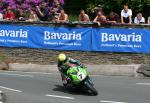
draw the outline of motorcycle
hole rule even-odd
[[[81,88],[81,87],[90,94],[93,95],[98,95],[98,93],[96,89],[95,90],[94,85],[90,77],[89,76],[88,72],[87,71],[86,67],[82,67],[72,64],[71,64],[69,69],[67,70],[67,74],[69,77],[70,79],[71,77],[71,83],[73,87],[77,87]]]

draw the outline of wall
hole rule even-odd
[[[1,61],[4,61],[10,63],[29,63],[46,64],[56,64],[57,60],[57,55],[62,52],[66,53],[69,56],[73,58],[77,59],[86,64],[141,64],[150,63],[150,54],[144,54],[120,53],[111,53],[95,52],[91,52],[73,51],[58,51],[52,50],[34,49],[20,48],[16,48],[0,47],[0,57]]]
[[[82,62],[88,64],[146,64],[146,63],[150,64],[150,54],[146,54],[126,53],[117,53],[91,52],[73,51],[63,51],[65,53],[69,56],[73,58],[78,59]],[[23,63],[29,63],[48,64],[56,64],[57,60],[57,55],[62,52],[62,51],[49,50],[37,49],[18,48],[12,48],[4,47],[0,47],[0,62],[2,61],[14,63],[16,62]],[[46,22],[48,23],[42,22],[33,22],[35,23],[29,22],[23,22],[0,21],[1,24],[20,25],[36,25],[55,26],[63,26],[79,27],[77,26],[84,27],[97,27],[97,24],[75,24],[71,23],[65,24],[54,23]],[[114,24],[106,24],[103,26],[109,27],[113,26],[112,28],[116,27],[119,28],[142,28],[149,29],[150,27],[149,25],[126,25],[122,25],[116,24],[114,27]],[[100,25],[102,26],[104,25]]]

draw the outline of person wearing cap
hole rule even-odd
[[[66,85],[68,84],[72,81],[71,80],[67,75],[67,73],[66,75],[67,71],[69,68],[70,67],[69,64],[74,64],[81,67],[84,67],[83,63],[82,65],[78,60],[75,60],[71,58],[66,56],[66,55],[62,53],[58,55],[58,62],[57,66],[59,71],[60,71],[63,83],[64,86],[68,86]]]

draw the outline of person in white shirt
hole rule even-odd
[[[128,5],[124,5],[124,8],[121,12],[121,23],[124,23],[122,24],[126,23],[131,24],[132,22],[132,10],[128,8]]]
[[[0,21],[4,20],[3,19],[3,15],[4,14],[0,13]]]
[[[134,19],[134,23],[136,24],[145,23],[145,19],[142,15],[142,13],[138,13],[136,17]]]

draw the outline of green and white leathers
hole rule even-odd
[[[87,72],[86,68],[82,68],[78,66],[74,66],[70,68],[67,70],[67,75],[72,79],[71,83],[75,85],[77,85],[81,83],[81,81],[82,81],[88,76],[88,72]]]
[[[90,94],[95,95],[99,94],[98,93],[96,89],[94,87],[93,83],[90,78],[88,73],[86,67],[84,67],[78,66],[73,64],[73,66],[69,66],[71,67],[67,70],[67,73],[66,73],[69,78],[71,79],[71,83],[73,86],[82,88]]]

